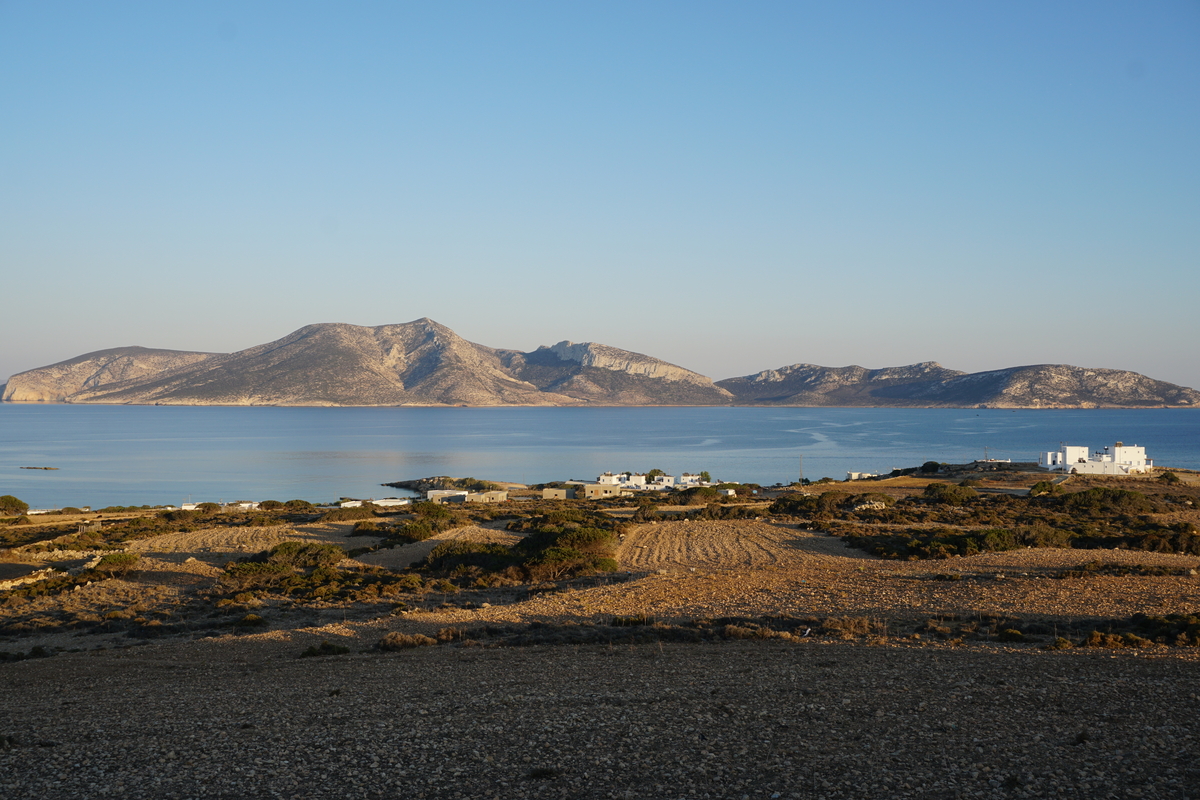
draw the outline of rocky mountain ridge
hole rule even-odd
[[[14,375],[3,389],[4,401],[176,405],[386,406],[407,405],[694,405],[949,407],[1200,407],[1200,392],[1126,371],[1055,365],[1035,365],[968,374],[930,362],[880,369],[795,364],[718,382],[660,359],[601,344],[564,341],[529,352],[488,347],[465,340],[450,329],[424,317],[409,323],[368,327],[333,322],[306,326],[276,341],[225,354],[124,347],[98,351]]]
[[[1156,380],[1130,371],[1078,367],[1067,365],[1032,365],[973,373],[947,369],[933,361],[903,367],[869,370],[857,366],[832,368],[802,363],[716,383],[731,393],[738,405],[901,407],[1077,408],[1200,407],[1200,391]]]
[[[182,405],[315,405],[338,406],[444,405],[723,404],[730,398],[708,378],[648,356],[601,345],[563,343],[529,353],[495,349],[467,341],[445,326],[424,318],[408,323],[370,327],[333,323],[308,325],[276,341],[226,355],[124,348],[100,351],[12,376],[2,397],[5,401]]]

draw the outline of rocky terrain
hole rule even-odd
[[[3,393],[3,400],[14,402],[65,402],[76,396],[110,385],[139,381],[166,374],[216,358],[219,354],[151,349],[140,347],[121,347],[87,354],[56,364],[22,373],[8,382]]]
[[[749,376],[719,381],[716,385],[730,392],[736,404],[799,406],[1055,408],[1200,407],[1200,391],[1159,381],[1129,371],[1083,368],[1066,365],[1033,365],[970,374],[944,368],[933,361],[904,367],[870,370],[858,366],[835,368],[798,364]]]
[[[359,592],[352,602],[315,589],[308,597],[222,588],[230,562],[289,541],[316,547],[369,545],[384,533],[305,514],[157,529],[155,511],[138,511],[124,529],[145,532],[123,546],[140,557],[134,572],[40,593],[32,583],[1,596],[0,790],[6,797],[239,798],[1031,798],[1200,798],[1200,647],[1096,633],[1087,647],[1080,635],[1138,615],[1200,614],[1200,556],[1169,552],[1028,548],[935,560],[882,560],[796,518],[771,516],[766,501],[743,506],[744,520],[685,517],[705,507],[669,506],[654,521],[633,525],[634,508],[601,507],[622,525],[616,574],[529,585],[459,578],[463,589],[409,573],[403,593]],[[423,542],[361,554],[323,572],[329,588],[352,584],[356,575],[399,575],[441,545],[504,546],[520,539],[504,519],[573,508],[527,500],[506,508],[504,518],[444,530]],[[22,544],[6,552],[6,567],[70,566],[97,554],[44,547],[53,520],[21,528]],[[1166,496],[1197,496],[1196,476],[1185,473],[1177,484],[1122,483]],[[872,482],[874,494],[910,498],[928,478]],[[1200,514],[1194,503],[1173,502],[1159,523],[1193,525]],[[1038,477],[999,476],[1003,486],[1027,485]],[[1074,489],[1109,485],[1090,478]],[[83,533],[53,540],[71,546]]]
[[[1109,407],[1200,407],[1200,392],[1125,371],[1056,365],[1037,365],[968,374],[932,362],[874,370],[855,366],[835,368],[798,364],[714,383],[710,378],[652,357],[600,344],[564,341],[529,352],[487,347],[466,340],[430,319],[372,327],[332,323],[307,326],[276,341],[226,355],[128,347],[99,351],[11,376],[3,392],[4,401],[200,405],[317,405],[342,406],[443,405],[703,405],[1066,408]]]
[[[564,343],[528,354],[476,345],[429,319],[370,328],[336,323],[309,325],[277,341],[229,354],[200,354],[125,348],[98,352],[12,376],[3,395],[5,401],[206,405],[573,405],[594,402],[610,404],[707,404],[728,402],[729,395],[707,378],[647,356],[600,345]]]

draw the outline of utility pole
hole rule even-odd
[[[803,458],[802,453],[799,457],[799,475],[798,484],[803,485],[804,481],[803,466]]]

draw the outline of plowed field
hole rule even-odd
[[[641,526],[626,536],[616,557],[628,570],[639,571],[676,567],[715,569],[798,565],[802,563],[833,562],[846,559],[876,559],[862,551],[846,547],[840,539],[771,523],[750,521],[666,521]]]
[[[441,533],[424,541],[390,549],[381,550],[358,557],[358,561],[395,570],[407,569],[412,563],[424,560],[435,547],[447,541],[460,540],[489,543],[494,542],[510,545],[519,539],[518,535],[504,531],[476,526],[466,526]]]
[[[378,539],[364,539],[348,540],[346,535],[352,528],[352,524],[331,523],[297,527],[281,526],[262,527],[210,528],[189,532],[171,533],[131,542],[128,547],[129,551],[173,561],[194,557],[203,561],[222,564],[234,557],[260,552],[284,541],[300,541],[336,544],[343,547],[352,547],[354,541],[373,542]]]

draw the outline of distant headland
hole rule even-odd
[[[719,381],[653,357],[601,344],[564,341],[529,352],[490,347],[466,341],[450,329],[425,317],[408,323],[368,327],[337,323],[308,325],[276,341],[228,354],[125,347],[97,351],[11,376],[1,396],[7,402],[173,405],[370,406],[590,406],[705,406],[1107,408],[1200,407],[1200,392],[1127,371],[1062,365],[1035,365],[972,373],[948,369],[935,362],[879,369],[851,366],[835,368],[801,363]]]

